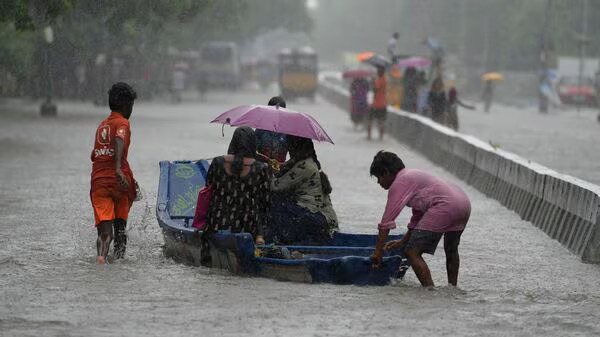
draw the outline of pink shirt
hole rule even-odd
[[[396,228],[395,220],[405,206],[411,207],[413,215],[408,225],[409,229],[423,230],[437,232],[462,231],[469,219],[471,207],[468,196],[457,186],[420,170],[406,168],[398,172],[388,192],[388,198],[384,214],[378,228],[383,229],[392,229]]]

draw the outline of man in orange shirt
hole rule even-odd
[[[374,97],[372,105],[368,115],[367,130],[367,139],[371,141],[371,136],[372,120],[377,119],[379,123],[380,136],[380,140],[384,139],[383,138],[384,132],[384,124],[386,119],[387,111],[387,103],[386,99],[387,85],[387,81],[385,75],[385,67],[377,67],[377,77],[375,80],[373,85]]]
[[[125,229],[129,210],[136,196],[136,184],[127,160],[128,149],[131,135],[129,121],[137,94],[128,84],[120,82],[114,84],[109,91],[109,105],[112,112],[109,117],[102,121],[97,129],[94,148],[91,154],[92,166],[90,195],[95,217],[95,224],[98,233],[97,246],[97,260],[98,264],[104,264],[114,236],[114,255],[116,259],[122,258],[125,252],[127,240]]]

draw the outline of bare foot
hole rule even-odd
[[[105,258],[104,256],[98,256],[97,259],[97,264],[101,264],[102,265],[106,263]]]

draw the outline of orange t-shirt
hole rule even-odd
[[[381,76],[376,78],[374,82],[374,97],[372,107],[376,109],[381,109],[386,108],[387,104],[386,100],[387,82],[385,76]]]
[[[129,121],[117,112],[111,112],[110,116],[101,122],[97,129],[96,134],[94,148],[91,153],[92,169],[91,178],[92,184],[96,183],[106,185],[117,184],[115,164],[116,148],[115,139],[119,138],[123,140],[124,144],[121,167],[122,171],[128,179],[131,187],[133,183],[133,176],[128,163],[127,158],[131,135]]]

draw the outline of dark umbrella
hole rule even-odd
[[[386,68],[390,66],[391,62],[383,56],[376,54],[372,52],[363,52],[357,56],[358,61],[374,66],[378,68],[381,67]]]

